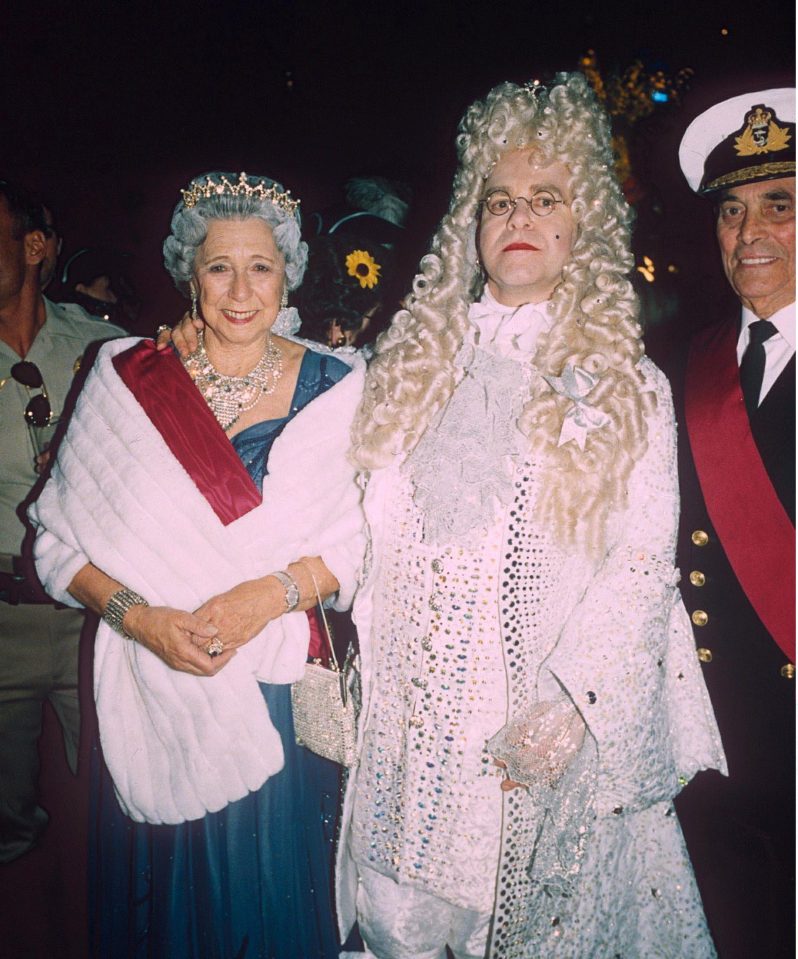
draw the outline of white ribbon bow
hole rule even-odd
[[[580,449],[584,450],[587,433],[605,427],[612,421],[609,415],[585,402],[584,399],[598,383],[599,378],[580,367],[567,364],[561,377],[543,376],[555,392],[571,399],[573,403],[564,416],[563,423],[558,443],[558,447],[572,440],[576,441]]]

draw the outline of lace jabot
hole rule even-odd
[[[553,322],[546,304],[506,307],[496,301],[486,289],[481,300],[471,305],[469,316],[472,326],[455,361],[465,374],[441,413],[430,425],[406,464],[414,487],[414,502],[424,515],[424,539],[431,544],[467,540],[474,529],[486,529],[496,520],[498,506],[510,504],[513,495],[512,474],[518,457],[525,447],[525,439],[516,424],[524,404],[533,370],[531,363],[540,333],[548,330]]]
[[[481,299],[471,305],[468,316],[472,326],[470,342],[495,355],[523,362],[530,361],[536,351],[540,333],[549,331],[553,322],[550,310],[550,300],[537,304],[525,304],[518,307],[510,307],[499,303],[486,288]]]

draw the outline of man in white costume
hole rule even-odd
[[[379,342],[354,430],[354,458],[363,471],[371,545],[354,612],[361,642],[364,689],[359,763],[349,780],[339,852],[338,901],[344,935],[357,917],[369,953],[382,959],[426,959],[494,957],[706,957],[715,955],[671,800],[698,769],[726,767],[677,587],[674,557],[678,510],[675,427],[668,383],[643,353],[635,296],[628,280],[630,215],[613,173],[609,125],[582,75],[559,75],[551,86],[502,84],[465,113],[458,139],[460,161],[451,202],[405,307]]]

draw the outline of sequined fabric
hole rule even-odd
[[[495,525],[478,547],[428,545],[422,540],[423,521],[412,501],[412,486],[405,480],[387,519],[387,542],[392,545],[385,558],[375,632],[382,637],[375,679],[375,710],[366,735],[359,773],[351,848],[361,864],[434,893],[456,905],[483,911],[491,911],[495,892],[489,876],[495,875],[501,824],[500,778],[485,749],[486,740],[506,722],[506,676],[496,633],[499,560],[503,522]]]
[[[640,367],[658,402],[649,422],[649,448],[630,478],[626,507],[610,519],[606,552],[599,557],[559,547],[533,519],[542,473],[539,463],[520,460],[509,474],[513,495],[486,530],[475,528],[469,541],[429,542],[425,537],[425,515],[413,498],[412,471],[391,470],[371,477],[365,505],[373,530],[374,559],[355,611],[361,638],[367,696],[360,768],[348,793],[346,813],[354,811],[350,845],[343,847],[342,870],[349,851],[357,862],[458,905],[480,909],[489,898],[496,913],[488,955],[502,959],[684,956],[701,959],[715,955],[670,800],[699,768],[725,768],[722,749],[678,595],[673,560],[678,504],[673,413],[666,381],[647,360]],[[538,702],[559,700],[565,696],[588,730],[579,749],[556,787],[502,794],[491,772],[483,744],[510,719],[527,714]],[[441,498],[450,473],[441,472]]]
[[[540,791],[511,793],[507,800],[491,956],[512,959],[546,956],[585,957],[714,956],[713,948],[680,831],[669,801],[702,764],[724,768],[722,749],[675,590],[676,576],[672,564],[678,502],[675,489],[675,441],[669,392],[662,376],[647,362],[642,366],[657,397],[657,411],[650,421],[649,448],[630,479],[627,508],[611,518],[607,554],[595,560],[559,554],[534,526],[531,509],[540,475],[532,466],[519,470],[517,508],[511,513],[500,600],[502,634],[510,678],[510,714],[523,715],[539,700],[564,690],[588,726],[588,733],[581,751],[547,801]],[[550,653],[539,667],[527,638],[542,629],[555,631]],[[534,568],[540,556],[549,558],[546,571]],[[523,680],[537,675],[537,684]]]

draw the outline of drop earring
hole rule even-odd
[[[299,331],[300,325],[300,319],[297,310],[293,307],[288,307],[288,294],[287,287],[284,286],[282,291],[279,311],[271,328],[271,332],[275,335],[284,336],[290,336],[294,335]]]
[[[191,307],[191,316],[192,320],[198,320],[198,299],[197,292],[192,284],[190,287]]]

